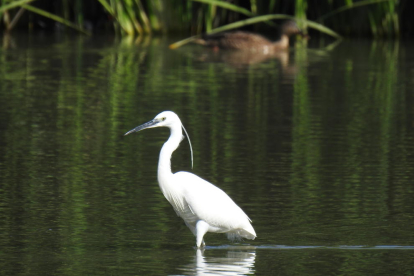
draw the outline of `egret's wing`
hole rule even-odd
[[[179,172],[174,174],[175,180],[182,185],[182,191],[186,206],[187,204],[185,215],[191,221],[203,220],[213,226],[223,229],[244,229],[254,236],[256,235],[248,217],[243,211],[227,194],[217,187],[203,179],[191,173],[185,172]],[[181,217],[187,221],[185,217]]]
[[[183,181],[178,177],[174,174],[173,178],[170,183],[171,187],[167,188],[160,186],[162,192],[167,200],[169,201],[177,215],[178,216],[183,218],[186,223],[195,226],[196,221],[198,220],[190,206],[186,201],[184,196],[183,185]]]
[[[170,180],[171,182],[167,187],[164,185],[160,185],[160,188],[162,192],[165,197],[170,203],[177,214],[179,216],[181,216],[181,213],[187,208],[188,208],[184,198],[182,195],[182,185],[180,185],[180,182],[175,182]]]

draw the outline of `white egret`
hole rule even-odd
[[[183,138],[182,129],[186,132],[178,116],[173,111],[164,111],[156,116],[154,119],[127,132],[125,135],[145,129],[159,127],[168,127],[170,130],[170,137],[164,144],[160,152],[158,167],[158,180],[160,188],[165,197],[170,203],[176,212],[184,221],[196,238],[196,246],[199,248],[205,245],[203,238],[207,232],[226,233],[228,238],[232,240],[241,238],[254,239],[256,235],[255,231],[250,223],[251,221],[243,211],[227,194],[217,187],[194,174],[187,172],[177,172],[173,174],[171,170],[171,159],[172,153],[176,150]]]

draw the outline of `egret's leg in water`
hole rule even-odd
[[[203,238],[203,237],[208,230],[209,228],[209,224],[202,220],[199,220],[196,224],[196,230],[197,234],[196,237],[196,244],[199,249],[202,246],[200,245],[205,246],[205,244]]]
[[[187,226],[191,231],[196,238],[197,236],[197,232],[196,228],[192,226],[186,222],[185,223]],[[203,239],[202,241],[202,247],[206,246],[205,245],[205,243]]]

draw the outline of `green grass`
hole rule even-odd
[[[54,0],[55,4],[32,0],[2,0],[0,4],[0,17],[3,17],[3,26],[10,31],[21,17],[26,17],[25,22],[30,21],[32,12],[58,22],[83,33],[87,33],[82,26],[88,14],[88,7],[94,6],[95,8],[107,22],[113,22],[113,30],[124,36],[146,35],[153,33],[181,32],[195,35],[203,33],[209,33],[222,27],[243,26],[251,19],[257,23],[263,22],[269,25],[274,25],[270,20],[277,19],[279,15],[288,15],[294,18],[305,32],[307,27],[313,28],[325,33],[346,35],[397,36],[401,35],[401,22],[412,23],[414,19],[401,18],[403,7],[410,6],[410,0],[326,0],[322,1],[310,0],[281,1],[271,0],[235,0],[231,1],[223,0],[94,0],[88,4],[80,0]],[[409,13],[403,13],[407,17]],[[30,11],[23,14],[25,10]]]

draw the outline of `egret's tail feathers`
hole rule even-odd
[[[256,234],[253,228],[252,228],[248,231],[244,229],[237,229],[227,233],[227,238],[232,241],[239,241],[243,239],[243,238],[253,240],[256,238]],[[249,231],[252,230],[251,232]]]
[[[252,225],[250,224],[248,224],[248,226],[243,228],[244,233],[249,237],[245,237],[253,240],[257,236],[255,231]]]

